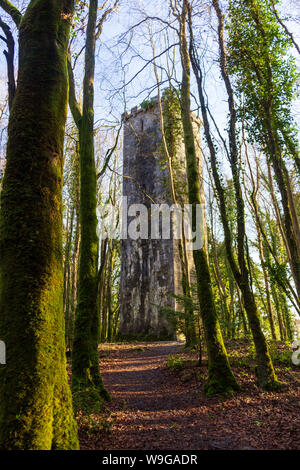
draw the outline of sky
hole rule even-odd
[[[147,22],[138,28],[134,28],[146,15],[163,18],[170,21],[168,3],[157,0],[148,1],[144,0],[120,0],[120,6],[117,12],[109,16],[109,20],[105,22],[102,34],[97,44],[95,83],[95,127],[119,127],[122,113],[129,110],[151,96],[157,95],[156,84],[153,71],[153,65],[149,61],[153,55],[149,39],[149,31]],[[225,132],[227,125],[228,108],[218,64],[218,47],[216,39],[216,26],[214,17],[205,9],[203,16],[196,21],[206,56],[204,63],[206,71],[206,81],[205,86],[210,108],[221,131]],[[178,41],[176,33],[170,32],[168,39],[164,32],[164,25],[158,21],[152,20],[151,27],[155,44],[155,51],[158,55],[170,46]],[[0,104],[4,102],[7,94],[6,86],[6,65],[4,55],[0,53]],[[7,107],[0,123],[0,157],[5,156],[5,144],[8,113]],[[75,72],[78,98],[80,101],[84,54],[77,60]],[[291,11],[300,18],[300,1],[284,0],[282,10],[285,14]],[[171,47],[169,54],[171,58],[175,49],[175,78],[180,82],[181,72],[178,50]],[[84,43],[84,34],[78,33],[72,48],[74,53],[80,51]],[[300,39],[300,19],[298,22],[287,22],[296,39]],[[231,176],[225,156],[221,157],[223,175]],[[14,3],[21,11],[25,10],[28,0],[15,0]],[[166,55],[162,55],[157,61],[157,66],[167,67]],[[295,117],[299,119],[300,105],[298,100],[294,107]],[[197,97],[197,88],[194,80],[192,80],[192,95]],[[194,99],[191,106],[197,111],[197,104]],[[69,112],[68,125],[73,121]],[[205,3],[198,0],[193,2],[201,5]],[[162,72],[162,80],[166,80],[166,74]],[[14,24],[11,28],[17,38]],[[7,19],[7,15],[1,13],[2,18]],[[15,62],[17,74],[17,52]],[[0,47],[3,51],[3,42]]]
[[[139,104],[148,97],[153,89],[152,96],[158,93],[152,88],[155,83],[152,64],[146,66],[142,73],[138,73],[146,64],[152,56],[152,52],[149,42],[149,36],[146,24],[134,30],[130,28],[137,24],[146,14],[168,19],[168,3],[160,0],[153,0],[149,2],[142,0],[120,0],[120,6],[117,13],[112,14],[109,19],[104,25],[103,32],[97,44],[95,87],[95,119],[96,125],[101,124],[118,123],[125,108],[130,109]],[[227,112],[225,96],[217,64],[215,24],[206,26],[205,22],[209,15],[205,15],[205,21],[200,19],[199,24],[201,26],[202,42],[207,44],[207,55],[208,59],[206,66],[208,73],[206,82],[206,89],[216,121],[223,129],[226,125]],[[4,102],[6,95],[6,65],[4,56],[0,53],[0,103]],[[159,21],[153,21],[151,26],[155,36],[156,53],[158,54],[166,48],[166,40],[161,33],[160,38],[155,33],[163,28]],[[292,10],[294,14],[298,13],[300,18],[300,0],[284,0],[284,12]],[[75,73],[79,92],[82,79],[84,53],[77,62]],[[296,38],[300,39],[300,23],[289,22],[288,24]],[[83,44],[84,36],[79,33],[75,43],[75,50],[80,50]],[[22,12],[26,7],[28,0],[17,0],[13,2]],[[181,74],[177,49],[176,54],[177,67],[176,68],[178,81]],[[177,41],[176,34],[169,38],[169,45]],[[157,64],[166,65],[163,57],[157,60]],[[295,113],[300,111],[299,101],[295,107]],[[194,83],[192,90],[197,97],[197,91]],[[128,83],[126,90],[122,89],[124,83]],[[130,29],[132,34],[124,34]],[[7,15],[0,13],[5,20]],[[194,3],[206,3],[195,0]],[[0,45],[3,51],[3,41]],[[16,72],[17,70],[17,56],[16,58]],[[193,109],[197,108],[194,102]],[[135,75],[135,79],[130,81]],[[130,47],[128,44],[130,38]]]

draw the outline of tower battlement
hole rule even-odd
[[[124,112],[121,117],[122,122],[124,123],[131,118],[135,118],[138,114],[142,113],[146,113],[149,109],[154,108],[158,106],[158,96],[153,97],[149,99],[151,100],[145,102],[145,103],[149,103],[148,107],[147,105],[143,106],[142,104],[134,107],[129,111]],[[200,127],[202,124],[202,122],[200,118],[193,112],[191,112],[191,117],[193,122],[198,124]]]

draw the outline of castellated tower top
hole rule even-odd
[[[142,104],[131,108],[130,112],[125,111],[122,115],[122,121],[125,123],[128,119],[136,117],[137,115],[141,113],[145,113],[152,109],[153,111],[156,107],[158,111],[158,96],[156,96],[149,99],[150,100],[145,100]],[[193,112],[191,112],[191,115],[192,121],[200,127],[202,123],[201,119]],[[162,105],[163,103],[163,97],[162,99]]]
[[[142,104],[138,106],[133,107],[130,112],[127,112],[123,113],[122,117],[122,121],[124,122],[131,117],[135,117],[139,113],[147,111],[150,107],[156,107],[158,104],[158,96],[154,97],[149,99],[151,100],[146,101],[142,102],[145,103],[145,106]]]

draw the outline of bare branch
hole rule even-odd
[[[9,27],[0,17],[0,26],[3,31],[5,35],[5,38],[1,36],[1,39],[5,42],[7,46],[7,50],[3,52],[5,56],[7,64],[8,84],[8,97],[9,109],[11,109],[14,96],[15,95],[16,87],[14,72],[14,51],[15,45],[13,36]]]
[[[74,120],[77,127],[79,126],[82,115],[81,109],[76,97],[75,84],[74,76],[73,71],[70,60],[70,54],[68,57],[68,61],[67,65],[68,65],[69,87],[69,106]]]
[[[122,126],[120,126],[117,132],[117,136],[116,137],[115,142],[112,148],[108,149],[108,150],[106,153],[105,160],[103,166],[101,170],[97,175],[97,179],[99,179],[104,173],[109,164],[110,159],[116,148],[118,144],[119,137]]]
[[[279,17],[278,13],[275,7],[274,2],[275,1],[271,0],[271,3],[274,15],[277,21],[282,27],[290,38],[298,53],[300,54],[300,49],[294,38],[293,34],[289,31],[287,27]]]
[[[95,36],[96,40],[99,38],[102,32],[103,26],[104,23],[110,14],[111,13],[117,9],[119,2],[119,0],[115,0],[115,1],[112,7],[107,9],[102,15],[100,20],[97,26],[96,34]],[[103,6],[102,7],[103,9],[107,2],[108,1],[105,1]]]
[[[2,7],[5,12],[10,15],[15,24],[16,24],[17,28],[19,28],[22,18],[22,14],[21,13],[10,1],[6,0],[0,0],[0,7]]]

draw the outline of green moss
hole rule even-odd
[[[185,363],[183,359],[181,359],[178,355],[174,354],[175,355],[169,355],[168,358],[166,365],[167,368],[171,370],[179,370],[183,369]]]
[[[97,388],[88,387],[89,388],[75,392],[73,394],[73,405],[75,413],[82,412],[82,414],[87,415],[92,413],[96,413],[100,411],[104,402],[103,396],[99,392]]]
[[[97,301],[98,251],[97,218],[96,210],[97,206],[96,185],[97,180],[94,153],[94,113],[93,109],[94,97],[94,90],[92,84],[94,79],[95,57],[95,36],[97,16],[97,1],[91,0],[89,7],[89,16],[87,28],[84,89],[83,96],[83,110],[79,125],[80,180],[80,233],[81,237],[78,282],[78,290],[77,309],[75,319],[73,348],[72,355],[72,392],[79,392],[91,389],[91,397],[95,395],[97,404],[98,399],[95,394],[95,388],[103,400],[110,400],[109,394],[105,388],[100,374],[98,349],[99,327],[99,315],[97,307]]]
[[[196,273],[198,295],[208,356],[208,368],[209,374],[208,381],[206,385],[206,392],[210,395],[223,392],[227,393],[230,390],[237,390],[239,387],[231,370],[223,340],[217,315],[212,290],[206,243],[205,241],[203,245],[200,249],[193,249],[193,255]],[[189,202],[195,211],[196,205],[204,203],[201,185],[202,181],[202,176],[200,173],[197,157],[194,133],[190,109],[191,108],[190,97],[190,61],[188,49],[186,30],[187,10],[187,6],[183,5],[182,16],[183,28],[181,32],[181,58],[183,73],[181,87],[181,113],[184,138],[187,173]],[[196,219],[195,214],[192,214],[192,231],[196,232]]]
[[[148,110],[152,109],[156,104],[156,100],[152,98],[153,99],[148,100],[144,100],[141,104],[140,107],[147,111]]]
[[[73,416],[72,401],[67,379],[65,355],[64,322],[62,304],[62,178],[64,130],[67,108],[67,80],[66,59],[69,30],[69,23],[61,17],[63,11],[72,14],[72,2],[66,0],[62,2],[36,0],[28,7],[20,26],[20,52],[18,85],[9,121],[7,153],[7,162],[1,195],[0,234],[0,337],[5,341],[7,349],[7,364],[0,368],[0,449],[41,450],[54,449],[78,449],[76,424]]]
[[[240,389],[240,387],[237,387],[236,384],[232,383],[232,386],[228,381],[226,377],[223,381],[219,375],[218,379],[216,376],[211,376],[209,380],[205,383],[204,388],[205,393],[208,397],[212,397],[216,395],[224,395],[229,397],[233,396],[234,392]]]

